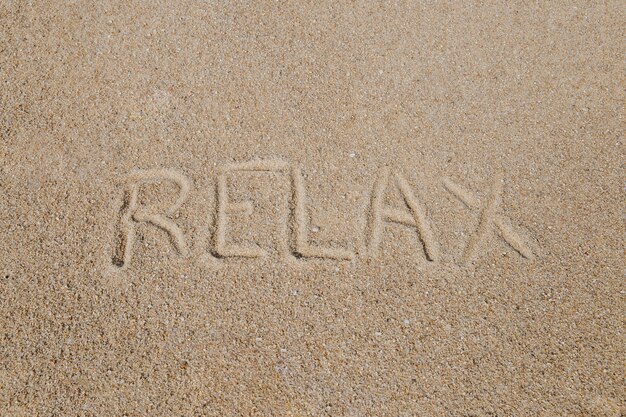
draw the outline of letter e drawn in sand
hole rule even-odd
[[[389,169],[385,167],[380,171],[372,192],[368,225],[368,250],[371,257],[377,257],[384,230],[384,222],[391,222],[396,223],[416,229],[428,261],[436,261],[439,256],[439,249],[429,224],[426,212],[415,196],[408,183],[399,172],[394,175],[398,188],[401,193],[409,212],[384,205],[384,197],[389,181],[390,174]]]
[[[289,164],[281,160],[254,160],[244,162],[227,164],[220,167],[217,182],[217,208],[214,244],[214,249],[216,257],[235,257],[254,258],[263,256],[267,253],[257,245],[236,245],[231,243],[227,243],[226,235],[228,220],[228,215],[242,214],[245,215],[251,215],[253,211],[253,206],[250,201],[236,202],[230,202],[228,198],[227,174],[240,171],[257,172],[288,172]]]
[[[533,253],[520,237],[516,234],[503,216],[497,213],[502,197],[503,179],[501,175],[496,175],[485,205],[481,206],[480,202],[471,192],[447,179],[442,180],[445,188],[456,197],[465,205],[472,210],[480,210],[480,214],[479,223],[475,232],[471,237],[465,249],[462,257],[461,264],[466,264],[475,258],[487,233],[494,229],[499,236],[522,256],[528,259],[533,259]]]
[[[123,204],[120,213],[119,227],[116,233],[116,241],[115,252],[112,259],[113,265],[120,269],[126,269],[129,265],[131,260],[137,225],[141,223],[150,224],[166,232],[169,236],[173,245],[181,256],[186,257],[189,253],[183,232],[170,218],[182,205],[187,198],[191,187],[191,183],[188,178],[174,170],[168,169],[154,169],[152,170],[136,170],[130,175],[131,186],[125,191]],[[139,205],[138,200],[139,190],[143,184],[162,181],[167,181],[175,183],[179,189],[178,197],[172,205],[163,213],[152,213],[146,208]]]

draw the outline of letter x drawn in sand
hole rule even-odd
[[[463,187],[458,185],[447,179],[443,179],[444,187],[469,208],[473,210],[480,210],[480,219],[477,229],[471,237],[465,249],[461,263],[466,264],[474,259],[479,251],[483,241],[489,232],[494,231],[506,242],[522,256],[528,259],[533,259],[533,254],[531,250],[518,235],[513,230],[509,224],[508,219],[497,213],[501,202],[503,181],[502,176],[496,175],[494,182],[487,198],[486,204],[483,207],[477,197],[471,192]]]

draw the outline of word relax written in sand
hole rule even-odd
[[[357,253],[345,248],[320,246],[312,244],[309,239],[309,216],[304,178],[299,168],[281,160],[256,160],[239,163],[226,164],[218,168],[214,233],[211,246],[204,255],[214,259],[225,258],[259,258],[267,255],[263,249],[255,244],[238,245],[227,239],[228,224],[238,216],[250,216],[254,209],[251,201],[230,201],[227,183],[228,176],[243,172],[272,172],[284,174],[290,181],[291,194],[289,236],[291,254],[297,258],[314,258],[349,261],[356,259]],[[175,170],[138,170],[132,173],[128,182],[116,232],[116,242],[112,263],[116,268],[125,269],[130,265],[133,255],[136,229],[142,225],[160,228],[169,235],[172,244],[181,257],[188,257],[190,252],[185,234],[173,217],[185,202],[191,190],[191,182],[186,176]],[[423,252],[425,259],[430,262],[437,262],[441,256],[441,250],[435,238],[425,209],[402,174],[383,167],[379,172],[373,187],[367,215],[365,237],[366,247],[363,256],[377,258],[383,238],[386,223],[395,223],[415,230],[422,246],[416,249]],[[500,211],[503,179],[497,176],[485,202],[481,202],[472,192],[447,179],[443,181],[444,187],[468,208],[479,213],[478,225],[467,241],[460,263],[464,264],[474,259],[480,252],[484,242],[490,233],[497,235],[523,257],[529,259],[533,257],[533,253],[521,237],[514,232],[507,219]],[[140,204],[138,196],[142,185],[165,181],[173,183],[178,187],[178,196],[168,208],[158,213]],[[402,209],[388,206],[383,199],[390,186],[396,186],[406,206]]]

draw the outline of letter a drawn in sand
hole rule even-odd
[[[445,188],[469,208],[475,210],[480,210],[480,218],[478,226],[474,234],[471,236],[463,254],[461,263],[466,264],[475,258],[486,235],[490,230],[495,230],[497,234],[523,257],[529,259],[533,259],[533,253],[520,237],[515,233],[505,218],[497,213],[501,200],[503,184],[503,176],[497,175],[492,186],[485,205],[481,206],[480,202],[471,192],[447,179],[443,181]]]
[[[392,222],[411,227],[416,229],[423,247],[427,260],[436,261],[439,256],[439,248],[432,232],[424,209],[415,196],[408,183],[401,174],[397,173],[394,176],[397,185],[410,212],[408,212],[384,205],[384,197],[389,181],[390,173],[388,168],[383,168],[380,172],[373,189],[370,207],[368,250],[371,257],[377,256],[381,240],[384,233],[384,222]]]
[[[126,269],[129,265],[131,260],[137,225],[141,223],[150,224],[168,233],[173,245],[181,256],[186,257],[189,253],[183,232],[170,218],[182,205],[187,198],[191,185],[187,177],[173,170],[163,169],[156,169],[152,170],[136,170],[131,175],[132,185],[125,192],[124,201],[121,211],[120,226],[117,232],[117,242],[113,259],[113,264],[120,269]],[[147,208],[139,206],[138,199],[139,190],[144,183],[167,181],[175,183],[179,188],[179,194],[175,202],[163,213],[151,213]]]

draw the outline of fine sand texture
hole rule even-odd
[[[42,1],[0,0],[0,416],[618,416],[626,414],[625,162],[626,8],[623,1],[370,2],[354,1]]]

